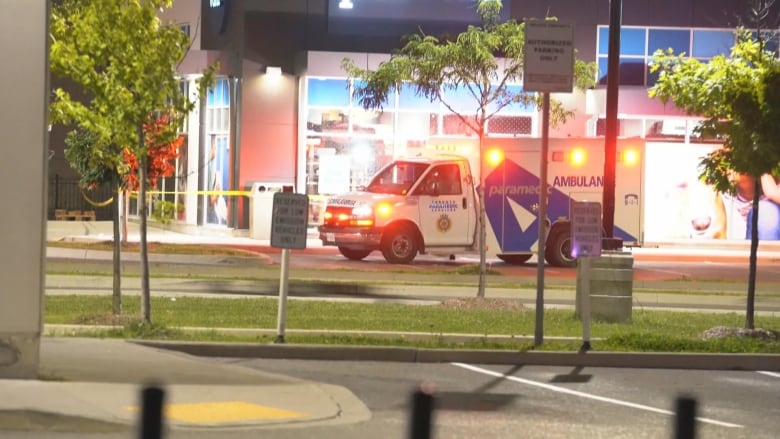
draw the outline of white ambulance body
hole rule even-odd
[[[511,263],[524,263],[538,250],[539,222],[538,215],[541,161],[541,139],[489,139],[485,140],[485,163],[480,167],[477,154],[478,142],[470,139],[442,139],[429,142],[426,152],[453,151],[462,155],[428,155],[397,159],[380,170],[364,190],[335,196],[328,201],[319,233],[324,246],[337,246],[345,257],[359,261],[378,249],[389,263],[409,263],[420,253],[447,255],[478,251],[479,211],[477,192],[480,170],[485,172],[485,207],[487,223],[487,254]],[[569,211],[571,201],[602,201],[603,184],[604,138],[549,139],[546,261],[554,266],[573,266],[576,261],[571,257]],[[642,139],[620,139],[617,148],[614,236],[623,239],[624,245],[639,245],[642,227],[642,159],[645,147]],[[487,159],[497,156],[502,157],[497,163]]]

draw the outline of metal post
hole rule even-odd
[[[432,436],[431,431],[432,427],[433,409],[434,402],[432,393],[423,389],[417,389],[412,396],[412,409],[410,425],[410,439],[430,439]]]
[[[605,152],[604,169],[603,210],[603,227],[608,238],[604,249],[613,250],[620,247],[609,243],[614,235],[615,189],[616,181],[616,153],[618,129],[618,97],[620,73],[620,59],[619,61],[621,23],[622,17],[622,0],[610,0],[610,11],[608,53],[608,66],[606,108]]]
[[[677,399],[676,404],[675,434],[674,439],[694,439],[696,431],[696,417],[697,403],[695,399],[688,397],[681,397]]]
[[[590,331],[591,309],[590,302],[591,288],[592,256],[584,256],[577,259],[581,265],[581,273],[582,277],[580,281],[582,286],[581,291],[580,303],[581,307],[581,317],[583,325],[583,344],[581,348],[582,351],[587,351],[591,349],[590,338],[591,340]]]
[[[290,249],[285,248],[282,249],[281,272],[280,279],[278,312],[277,333],[276,343],[285,343],[286,310],[286,305],[288,292],[288,288]]]
[[[139,439],[161,439],[163,426],[162,417],[164,402],[164,390],[154,386],[142,389],[141,425],[139,431]]]
[[[537,221],[539,229],[539,237],[537,249],[537,285],[536,308],[536,317],[534,341],[534,346],[540,346],[543,342],[544,295],[544,256],[546,240],[547,194],[548,188],[547,177],[548,159],[550,98],[549,93],[543,92],[542,121],[542,144],[540,172],[540,188],[538,217]]]

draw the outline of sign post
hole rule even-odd
[[[537,279],[536,320],[534,342],[535,346],[540,346],[543,341],[544,292],[544,257],[546,237],[546,228],[540,225],[546,224],[548,151],[549,143],[549,132],[550,92],[562,92],[569,93],[573,90],[574,70],[573,24],[551,20],[526,20],[525,25],[525,44],[523,82],[524,92],[543,92],[542,125],[542,150],[540,170],[540,183],[538,219],[539,229],[539,236],[537,252]]]
[[[303,194],[297,194],[290,192],[276,192],[273,197],[271,233],[270,238],[272,248],[282,248],[282,252],[277,325],[277,336],[275,343],[285,343],[286,307],[288,289],[290,249],[305,249],[306,245],[308,218],[308,197]]]
[[[583,340],[582,351],[591,350],[590,339],[590,292],[592,265],[592,257],[600,257],[602,248],[602,213],[601,204],[597,202],[581,202],[573,201],[571,207],[572,256],[577,258],[580,268],[581,279],[577,279],[581,286],[580,292],[581,296],[581,316],[583,324]]]

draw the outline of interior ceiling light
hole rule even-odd
[[[350,0],[340,0],[338,7],[341,9],[352,9],[354,5],[352,1]]]

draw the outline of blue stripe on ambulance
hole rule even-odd
[[[540,181],[539,177],[506,158],[502,163],[485,176],[485,206],[488,222],[496,237],[502,253],[521,252],[529,252],[538,239],[538,209]],[[560,217],[568,217],[571,198],[561,191],[553,187],[548,195],[547,216],[554,221]],[[626,241],[636,241],[636,238],[615,225],[614,235]],[[523,224],[511,207],[510,200],[518,205],[518,209],[523,209],[522,216],[530,219]]]

